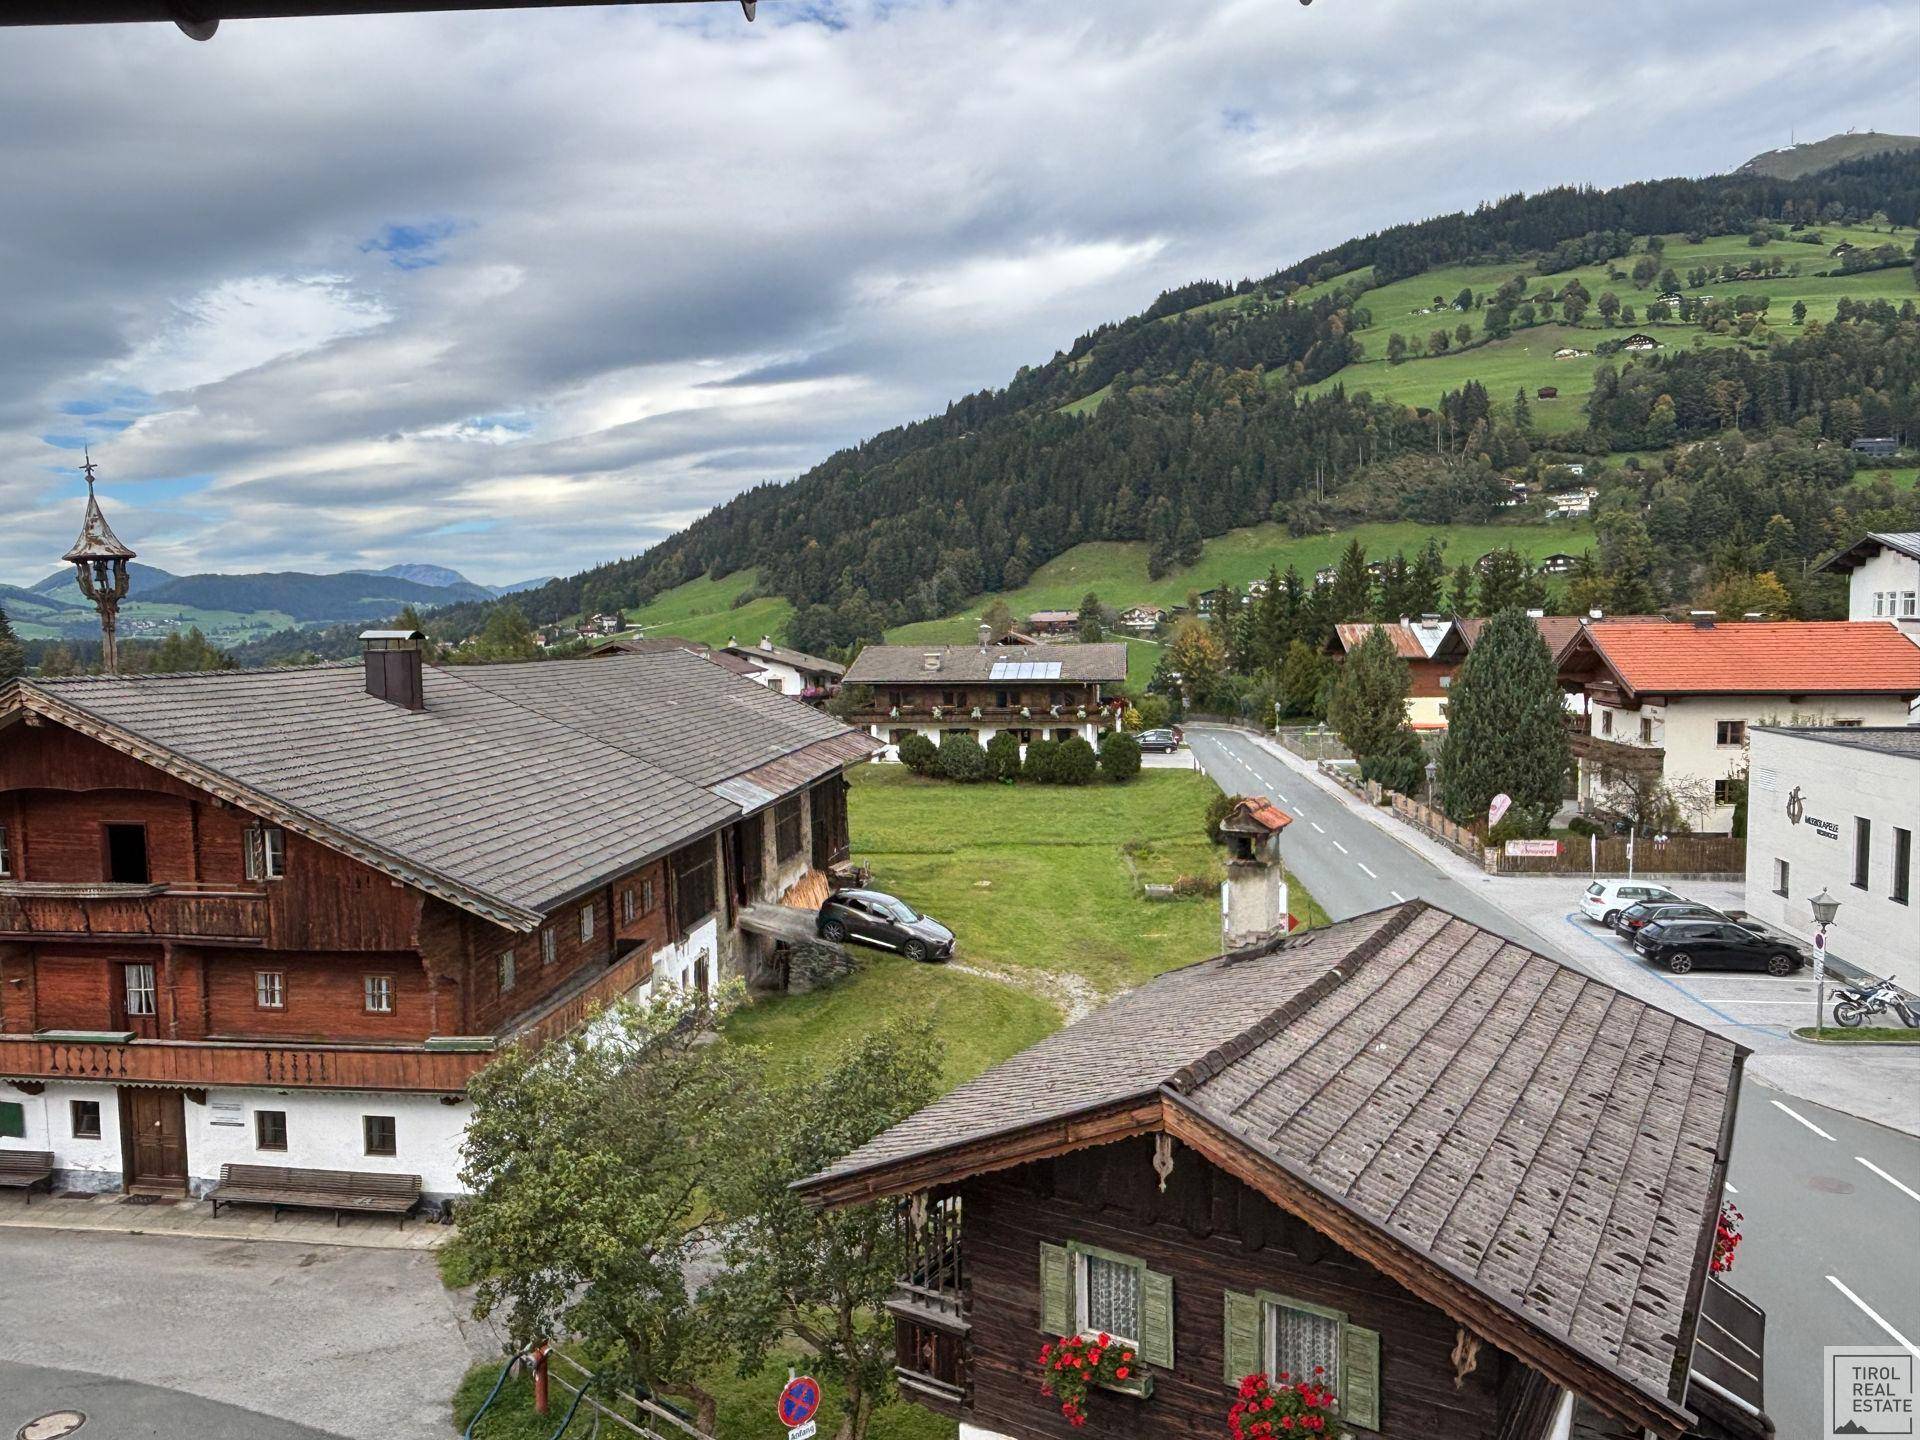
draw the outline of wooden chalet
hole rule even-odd
[[[541,1042],[576,1025],[596,1004],[670,985],[705,990],[730,976],[776,980],[779,960],[753,913],[810,884],[848,845],[843,770],[874,748],[865,736],[682,648],[546,663],[439,668],[423,665],[417,632],[370,632],[363,663],[268,671],[18,680],[0,688],[0,1148],[50,1153],[62,1187],[203,1193],[229,1162],[418,1175],[428,1196],[456,1193],[466,1082],[500,1045]]]
[[[1727,1039],[1423,902],[1415,901],[1168,973],[967,1083],[797,1187],[817,1205],[897,1202],[910,1262],[893,1301],[899,1381],[912,1399],[959,1420],[960,1440],[1220,1436],[1244,1377],[1317,1376],[1335,1392],[1333,1435],[1494,1440],[1610,1435],[1756,1440],[1773,1432],[1761,1406],[1762,1314],[1709,1271],[1746,1051]],[[1041,1390],[1040,1346],[1061,1336],[1102,1334],[1136,1352],[1131,1375],[1091,1391],[1080,1428]]]
[[[1416,730],[1445,730],[1447,723],[1447,697],[1454,675],[1469,649],[1459,623],[1449,617],[1432,614],[1388,623],[1345,623],[1336,625],[1325,647],[1327,653],[1343,659],[1363,644],[1373,630],[1385,631],[1398,656],[1407,663],[1412,681],[1407,704],[1409,724]]]

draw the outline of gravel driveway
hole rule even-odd
[[[440,1285],[432,1253],[56,1231],[7,1230],[0,1273],[0,1361],[71,1372],[60,1382],[26,1380],[31,1371],[14,1370],[7,1387],[46,1388],[46,1405],[36,1408],[39,1396],[6,1393],[0,1428],[8,1437],[23,1420],[65,1404],[88,1377],[109,1377],[155,1388],[148,1401],[170,1417],[192,1412],[197,1401],[244,1408],[352,1440],[452,1435],[448,1398],[467,1366],[496,1352],[492,1334],[468,1318],[459,1297]],[[96,1391],[122,1405],[127,1388],[99,1385]]]

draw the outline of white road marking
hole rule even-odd
[[[1371,878],[1377,879],[1378,875],[1374,872],[1362,862],[1356,862],[1357,866]]]
[[[1396,891],[1390,890],[1390,894],[1395,901],[1401,903],[1405,903],[1405,897]]]
[[[1788,1106],[1777,1100],[1769,1102],[1803,1126],[1831,1143],[1835,1138],[1809,1120],[1799,1114]]]
[[[1920,1194],[1898,1179],[1863,1157],[1855,1156],[1856,1161],[1916,1201],[1920,1201]]]
[[[1920,1349],[1892,1326],[1841,1281],[1836,1276],[1828,1275],[1827,1280],[1897,1343],[1916,1357],[1920,1359]]]
[[[1723,1187],[1726,1193],[1736,1195],[1739,1193],[1736,1187],[1729,1182],[1724,1182]]]
[[[1322,834],[1326,833],[1323,827],[1316,822],[1309,822],[1312,826],[1313,829]]]
[[[1331,842],[1335,848],[1343,854],[1349,853],[1344,845],[1336,840]]]

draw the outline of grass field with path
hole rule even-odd
[[[793,607],[782,597],[759,597],[736,607],[735,601],[755,584],[758,572],[751,568],[734,572],[719,581],[703,576],[664,592],[647,605],[625,611],[628,621],[644,633],[670,635],[717,647],[736,637],[741,644],[755,644],[763,634],[781,640]]]

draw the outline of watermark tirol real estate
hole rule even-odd
[[[1825,1346],[1825,1437],[1862,1436],[1911,1437],[1920,1433],[1916,1410],[1916,1356],[1904,1346]]]

